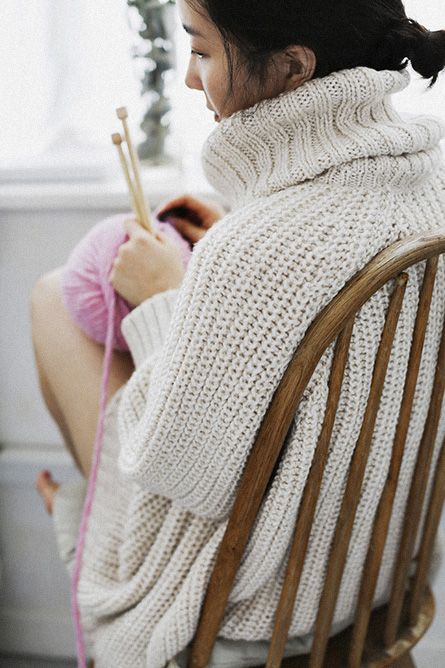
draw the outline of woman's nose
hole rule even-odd
[[[202,82],[196,71],[192,60],[190,60],[188,68],[186,73],[185,80],[185,85],[192,89],[203,90]]]

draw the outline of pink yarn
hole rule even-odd
[[[112,267],[112,263],[118,252],[120,245],[128,240],[123,224],[128,215],[117,215],[106,219],[92,228],[74,249],[65,265],[62,277],[62,288],[64,303],[74,320],[86,334],[98,342],[105,344],[103,371],[101,383],[99,413],[92,459],[92,463],[80,525],[71,585],[71,599],[73,622],[75,627],[78,668],[86,668],[86,659],[78,599],[78,589],[88,521],[92,505],[101,455],[112,353],[113,349],[129,350],[120,330],[121,321],[134,307],[115,292],[108,279]],[[156,221],[155,226],[178,243],[185,269],[192,254],[190,243],[182,237],[169,222]]]
[[[106,339],[109,306],[114,290],[108,279],[114,259],[117,255],[119,248],[129,238],[125,231],[123,223],[130,214],[119,214],[110,217],[95,225],[77,245],[69,256],[62,275],[62,287],[64,303],[73,319],[88,336],[97,342],[104,344]],[[120,331],[121,320],[134,308],[118,294],[116,304],[113,347],[122,351],[128,351],[128,346]],[[162,231],[178,244],[185,269],[192,253],[190,242],[183,238],[170,222],[155,221],[156,229]]]

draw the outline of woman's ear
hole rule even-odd
[[[291,45],[284,50],[283,54],[286,71],[285,80],[285,90],[289,91],[298,87],[307,81],[311,79],[315,71],[316,65],[316,57],[314,53],[310,48],[300,45]]]

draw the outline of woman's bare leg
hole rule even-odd
[[[61,267],[40,278],[33,290],[31,303],[33,344],[41,390],[49,411],[55,420],[79,470],[85,477],[89,475],[98,416],[104,347],[88,338],[72,320],[66,310],[62,300],[60,279]],[[113,351],[108,392],[109,399],[128,380],[134,369],[130,353]]]

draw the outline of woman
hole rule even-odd
[[[90,636],[97,668],[138,667],[162,668],[174,657],[183,666],[195,630],[204,593],[248,453],[275,390],[297,346],[314,317],[364,264],[395,239],[442,224],[445,217],[445,173],[440,143],[445,127],[433,117],[402,119],[392,106],[390,95],[408,86],[407,58],[421,75],[434,81],[445,66],[445,31],[432,33],[408,18],[399,0],[329,3],[216,0],[177,0],[183,27],[191,35],[191,56],[185,84],[203,92],[218,124],[205,143],[201,157],[208,180],[232,206],[227,215],[193,199],[166,203],[163,213],[181,204],[189,209],[181,228],[187,234],[206,218],[185,275],[180,270],[180,258],[161,236],[155,240],[130,223],[130,241],[122,247],[110,278],[116,291],[137,305],[121,326],[133,357],[115,353],[101,464],[87,538],[79,594],[83,624]],[[221,666],[255,665],[265,660],[294,522],[323,417],[332,351],[331,346],[320,362],[299,406],[273,486],[268,490],[237,576],[220,632]],[[389,294],[385,287],[364,307],[356,319],[348,367],[315,522],[290,631],[289,653],[308,650],[346,468],[357,440]],[[62,307],[57,271],[40,280],[33,295],[34,342],[43,395],[85,476],[89,475],[103,350],[74,327]],[[394,406],[400,401],[422,270],[416,267],[410,277],[375,430],[375,435],[334,620],[334,631],[350,624],[373,517],[385,478],[394,428]],[[445,275],[441,266],[435,292],[410,433],[386,549],[374,604],[385,601],[416,449],[426,413],[437,352],[433,336],[445,312]],[[63,498],[56,484],[41,478],[38,482],[49,508]]]

